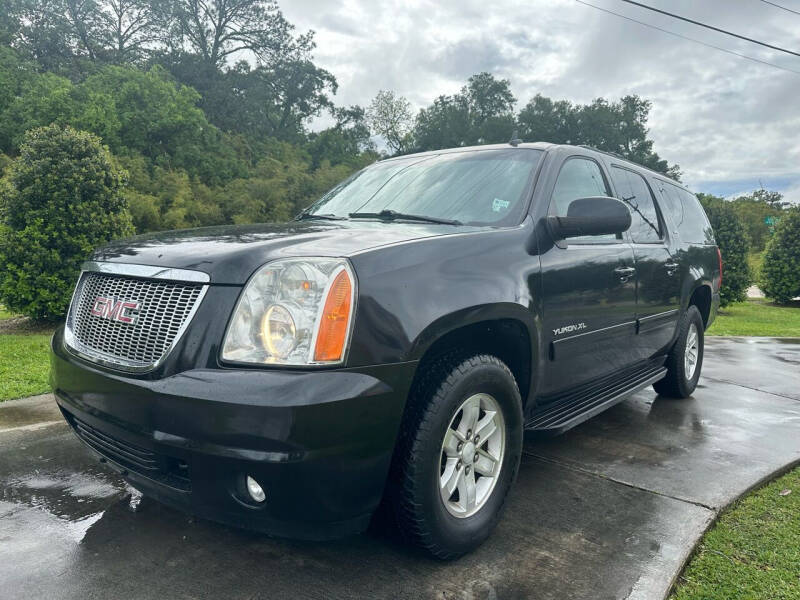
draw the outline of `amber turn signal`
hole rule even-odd
[[[349,273],[343,268],[335,278],[329,289],[320,321],[314,355],[314,362],[333,362],[341,360],[343,356],[347,337],[352,306],[352,295],[353,285]]]

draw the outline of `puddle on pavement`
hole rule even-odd
[[[107,474],[95,468],[90,468],[84,471],[55,469],[49,470],[38,469],[22,476],[11,476],[0,480],[0,501],[5,506],[4,518],[19,512],[40,513],[39,535],[52,536],[62,539],[66,538],[78,543],[82,541],[89,528],[101,518],[108,507],[130,495],[130,488],[112,474]],[[0,533],[5,528],[0,522]]]

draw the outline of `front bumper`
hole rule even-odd
[[[349,369],[306,371],[247,369],[198,369],[185,371],[160,379],[145,379],[104,370],[75,357],[63,348],[63,329],[52,337],[51,381],[58,404],[79,438],[139,489],[162,502],[203,517],[280,536],[313,539],[337,537],[363,530],[381,499],[399,425],[416,362]],[[258,506],[247,498],[242,486],[245,475],[253,476],[266,491],[266,501]]]

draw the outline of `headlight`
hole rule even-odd
[[[260,268],[251,278],[242,292],[225,336],[221,359],[228,361],[263,364],[306,365],[311,364],[336,364],[343,361],[350,332],[355,294],[355,280],[347,260],[334,258],[293,258],[273,261]]]

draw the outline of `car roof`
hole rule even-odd
[[[386,162],[413,157],[419,157],[462,152],[507,149],[530,149],[544,151],[552,151],[560,149],[567,150],[577,150],[591,154],[599,154],[610,158],[636,170],[647,172],[650,175],[665,181],[692,193],[688,188],[681,183],[672,179],[664,174],[653,170],[616,154],[585,145],[556,144],[544,142],[522,142],[515,145],[508,143],[457,147],[433,150],[417,153],[391,157],[379,162]]]

